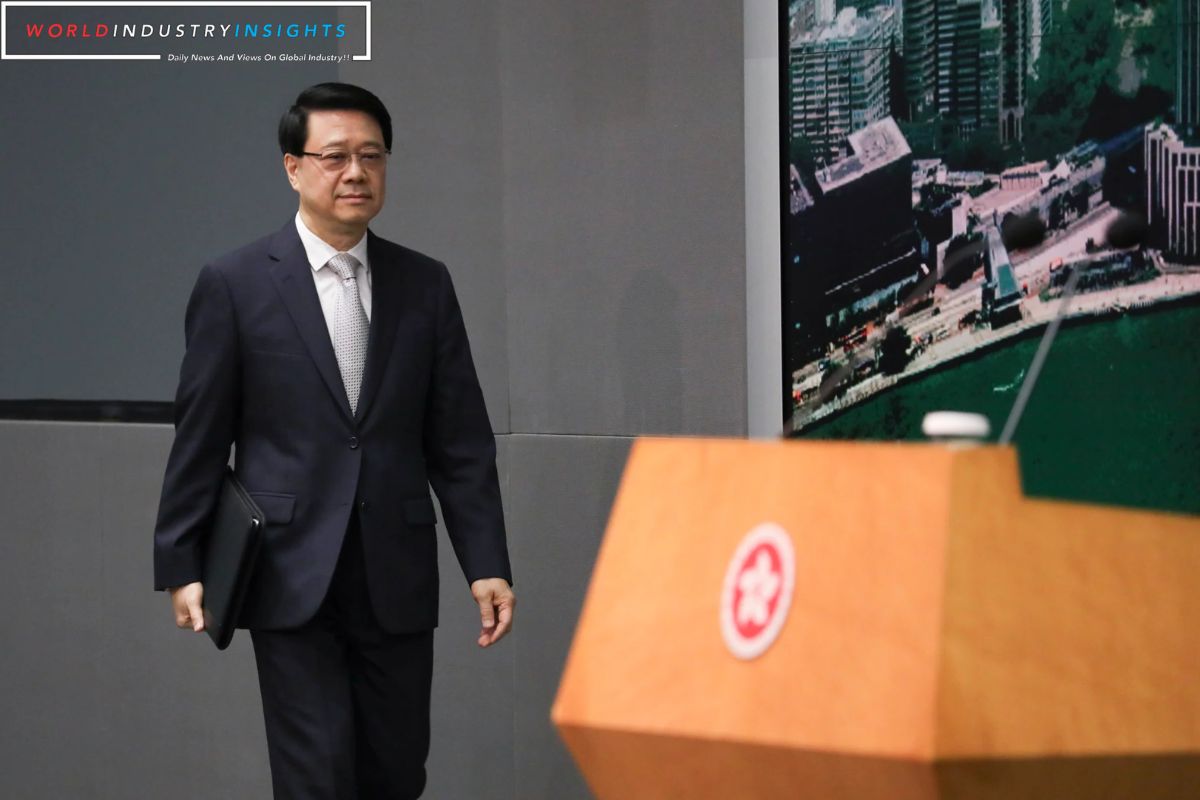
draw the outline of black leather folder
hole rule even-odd
[[[204,551],[203,574],[203,612],[205,628],[219,650],[225,650],[231,642],[237,619],[254,567],[260,546],[265,516],[237,479],[231,468],[227,467]]]

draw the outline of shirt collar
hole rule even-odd
[[[306,226],[298,211],[295,218],[296,228],[310,265],[314,272],[319,270],[326,265],[330,258],[340,252],[319,237]],[[364,232],[363,237],[352,247],[346,252],[355,257],[369,273],[369,266],[367,256],[367,236]]]

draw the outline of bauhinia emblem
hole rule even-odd
[[[778,524],[768,522],[756,526],[742,540],[728,565],[723,586],[720,607],[720,621],[723,638],[731,653],[740,659],[753,659],[765,652],[779,635],[787,616],[793,590],[795,574],[794,553],[790,537]]]

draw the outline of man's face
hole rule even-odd
[[[348,233],[360,231],[379,213],[385,199],[386,156],[371,163],[361,158],[349,158],[342,169],[329,170],[329,160],[307,155],[299,157],[288,154],[283,158],[291,186],[299,193],[301,209],[312,223],[330,233]],[[307,140],[303,150],[308,153],[343,154],[385,153],[382,131],[374,118],[363,112],[351,110],[319,110],[308,113]]]

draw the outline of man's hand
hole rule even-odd
[[[202,609],[203,589],[203,582],[194,582],[170,590],[171,594],[175,617],[177,626],[181,628],[192,627],[194,631],[198,633],[204,630],[204,621]]]
[[[515,597],[507,581],[501,578],[487,578],[474,581],[471,585],[471,591],[480,609],[482,628],[478,641],[479,646],[487,647],[499,640],[511,629]]]

